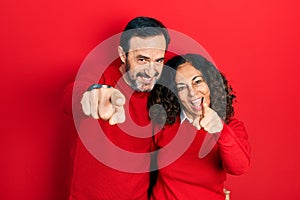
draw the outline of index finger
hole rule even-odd
[[[123,106],[125,103],[125,97],[119,90],[115,90],[111,96],[111,104],[118,107]]]

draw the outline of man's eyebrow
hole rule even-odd
[[[140,58],[142,58],[148,60],[146,59],[151,59],[148,57],[143,55],[139,55],[135,57]]]
[[[164,60],[165,58],[166,57],[163,57],[156,59],[156,61]]]
[[[142,55],[137,55],[136,58],[141,59],[150,60],[150,57],[149,57]],[[155,60],[156,61],[160,61],[165,59],[165,57],[162,57]]]

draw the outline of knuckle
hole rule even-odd
[[[98,115],[95,113],[93,113],[91,114],[92,118],[97,119],[99,119]]]
[[[101,119],[106,120],[107,120],[111,118],[111,114],[108,112],[103,112],[103,111],[99,113]]]

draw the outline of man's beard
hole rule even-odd
[[[142,72],[138,72],[136,75],[136,79],[135,80],[131,77],[129,72],[130,68],[130,66],[128,62],[128,60],[126,60],[125,67],[127,79],[130,83],[131,88],[135,90],[135,91],[142,92],[150,92],[152,90],[155,83],[154,82],[152,88],[146,89],[142,90],[144,89],[139,88],[138,84],[137,83],[137,77],[139,77],[152,78],[150,77],[146,74]],[[153,77],[158,77],[159,73],[157,71]]]

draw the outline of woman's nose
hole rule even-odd
[[[194,88],[193,87],[189,87],[188,91],[189,89],[188,94],[190,96],[194,96],[195,94]]]

